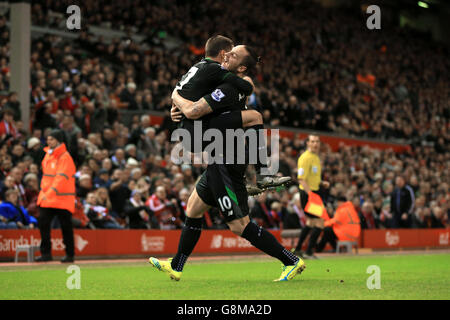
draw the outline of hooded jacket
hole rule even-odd
[[[75,210],[75,198],[76,194],[75,185],[75,178],[76,168],[73,160],[66,148],[66,144],[62,143],[52,151],[49,147],[44,148],[46,154],[42,162],[42,166],[43,174],[41,182],[41,190],[39,194],[37,202],[38,206],[46,208],[54,208],[67,210],[73,214]]]
[[[351,201],[347,201],[338,207],[335,214],[333,218],[329,220],[324,223],[325,226],[331,226],[338,240],[345,241],[355,241],[359,238],[361,229],[360,224],[360,220],[358,215]]]

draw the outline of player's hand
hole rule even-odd
[[[173,104],[172,103],[171,113],[171,117],[172,121],[176,122],[180,122],[182,118],[183,115],[181,111]]]
[[[326,189],[328,189],[330,187],[330,183],[327,181],[322,181],[322,186]]]

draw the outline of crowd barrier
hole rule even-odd
[[[115,256],[146,255],[171,255],[176,253],[181,230],[91,230],[75,229],[75,247],[77,256],[98,256],[102,257]],[[435,247],[448,248],[450,229],[387,229],[383,230],[364,230],[359,241],[359,248],[387,249],[392,248],[412,248]],[[228,230],[204,230],[193,253],[210,254],[243,253],[258,252],[247,240],[233,234]],[[40,245],[40,235],[39,230],[0,230],[0,258],[3,260],[14,257],[16,245]],[[64,256],[64,247],[61,230],[52,230],[52,255],[59,256]],[[271,232],[288,250],[297,243],[288,238],[282,238],[280,230],[272,230]]]

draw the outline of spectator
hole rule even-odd
[[[25,203],[27,203],[27,205],[26,209],[30,215],[36,218],[40,217],[39,216],[39,211],[37,206],[37,202],[39,191],[39,185],[38,176],[34,173],[29,172],[31,173],[27,173],[23,180],[24,181],[25,191]]]
[[[0,215],[5,219],[2,219],[4,224],[6,224],[6,228],[13,228],[13,224],[11,222],[15,224],[17,228],[22,229],[33,229],[36,224],[37,226],[37,221],[34,217],[29,215],[26,209],[18,203],[18,191],[11,189],[5,193],[5,201],[0,204]]]
[[[158,221],[160,229],[170,229],[181,228],[182,222],[179,217],[180,217],[180,213],[177,209],[177,203],[175,199],[169,201],[166,197],[166,189],[162,186],[156,187],[156,192],[151,197],[147,199],[146,204],[154,214]]]
[[[77,196],[75,203],[75,210],[73,215],[72,216],[72,223],[75,229],[76,228],[84,228],[95,229],[95,226],[90,221],[84,211],[84,207],[82,201]]]
[[[24,160],[23,159],[25,155],[25,150],[23,146],[19,143],[14,143],[10,152],[10,153],[12,157],[13,164],[16,165],[20,162]]]
[[[161,147],[155,139],[156,130],[154,128],[150,127],[144,130],[144,138],[139,141],[138,145],[143,151],[146,154],[156,155],[160,153]]]
[[[434,206],[431,210],[431,228],[446,228],[448,223],[448,219],[447,212],[446,212],[441,208],[437,206]]]
[[[119,96],[120,100],[125,106],[128,110],[138,110],[139,108],[136,101],[135,96],[136,84],[132,82],[129,82],[126,87],[122,91]]]
[[[36,110],[35,117],[33,124],[33,128],[43,130],[47,128],[56,128],[57,124],[55,117],[52,113],[52,109],[53,107],[51,103],[47,102],[41,107]]]
[[[362,206],[362,207],[361,211],[359,215],[359,219],[361,222],[361,228],[364,229],[378,229],[379,227],[379,219],[376,214],[373,208],[373,204],[371,202],[365,201]]]
[[[114,154],[111,158],[113,165],[115,168],[119,168],[121,169],[125,168],[126,164],[125,153],[123,149],[122,148],[118,148],[114,153]]]
[[[92,179],[90,175],[86,173],[87,174],[82,174],[79,179],[79,184],[77,188],[77,196],[81,198],[81,199],[85,199],[86,198],[88,193],[92,191],[93,189]]]
[[[17,225],[16,222],[12,221],[11,221],[2,215],[0,213],[0,230],[5,229],[17,229]],[[0,204],[0,208],[1,206],[3,204]]]
[[[10,136],[15,139],[19,136],[19,133],[16,126],[15,122],[13,118],[14,117],[14,113],[15,112],[10,109],[5,109],[3,113],[3,118],[1,122],[0,120],[0,135],[1,139],[3,139],[8,136]]]
[[[6,177],[1,188],[1,199],[3,200],[7,199],[5,197],[7,191],[13,189],[11,190],[15,190],[15,179],[10,175]]]
[[[127,201],[125,205],[125,213],[128,218],[129,222],[129,227],[132,229],[149,229],[154,227],[159,228],[159,224],[149,207],[143,202],[141,192],[140,190],[135,190],[131,193],[131,197]]]
[[[99,170],[98,174],[99,175],[94,178],[94,187],[97,189],[101,187],[106,187],[108,184],[110,180],[109,177],[109,173],[107,169],[102,168],[102,169]]]
[[[72,95],[72,90],[70,87],[66,87],[64,90],[65,96],[60,100],[59,105],[61,110],[66,110],[70,111],[71,114],[73,114],[75,109],[78,108],[77,102],[75,98]]]
[[[411,223],[411,227],[414,228],[426,228],[431,227],[431,212],[429,208],[425,207],[425,203],[426,201],[425,196],[421,195],[421,196],[417,197],[415,202],[414,211],[411,218],[412,222]]]
[[[96,193],[97,201],[98,204],[104,207],[108,210],[108,212],[115,220],[119,222],[120,218],[117,213],[115,213],[112,209],[112,205],[111,201],[109,197],[108,190],[106,187],[100,187],[94,192]]]
[[[26,201],[25,193],[25,189],[22,183],[23,175],[23,171],[19,167],[15,167],[11,170],[10,174],[14,179],[14,187],[18,192],[18,203],[23,206],[27,206],[28,204]]]
[[[41,148],[41,143],[39,139],[37,137],[33,137],[29,139],[28,140],[27,145],[28,153],[32,158],[34,163],[41,163],[45,155],[45,153],[42,147]]]
[[[98,203],[97,196],[95,192],[89,192],[87,195],[84,206],[84,211],[87,216],[96,228],[105,229],[123,229],[108,212],[108,209],[104,206],[103,206]]]
[[[16,122],[21,120],[21,112],[20,103],[18,100],[18,96],[16,92],[11,92],[8,97],[8,101],[5,106],[5,108],[11,109],[14,113],[13,120],[16,121]]]
[[[411,220],[414,207],[415,199],[414,192],[410,186],[406,185],[405,180],[402,176],[397,176],[395,179],[395,183],[396,187],[391,195],[391,211],[393,215],[392,224],[393,222],[392,228],[409,228],[411,225]]]
[[[111,201],[112,207],[112,211],[118,214],[120,218],[125,218],[124,206],[126,201],[130,198],[131,192],[128,186],[129,177],[126,171],[119,169],[115,169],[113,173],[111,180],[109,184],[109,194]]]

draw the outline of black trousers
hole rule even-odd
[[[308,244],[306,254],[312,255],[315,248],[317,244],[317,241],[322,231],[322,229],[316,226],[311,227],[307,225],[302,228],[297,245],[295,251],[301,251],[304,242],[309,234],[311,233]],[[300,198],[302,209],[305,208],[308,201],[308,195],[305,191],[300,189]],[[325,190],[321,189],[315,192],[320,196],[323,202]],[[306,212],[305,213],[306,216],[313,219],[321,219]]]
[[[52,220],[56,215],[60,223],[63,239],[67,256],[73,257],[75,253],[74,242],[74,236],[72,222],[72,214],[68,211],[63,209],[49,208],[45,208],[39,207],[40,213],[38,223],[39,228],[41,236],[41,242],[40,249],[42,256],[51,256],[51,224]]]
[[[336,242],[337,238],[332,228],[330,227],[325,227],[323,231],[322,239],[321,240],[318,244],[316,250],[316,252],[321,252],[325,247],[327,243],[330,243],[334,250],[336,250]]]

